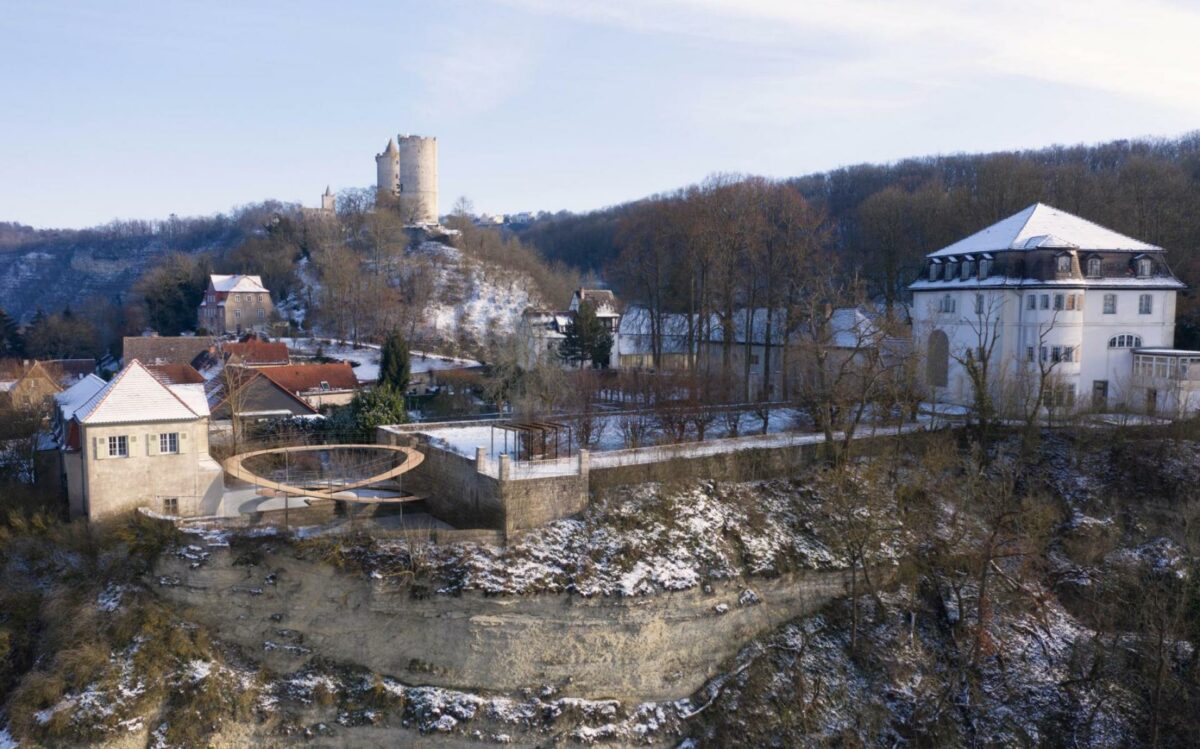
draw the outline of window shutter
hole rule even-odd
[[[159,454],[159,450],[158,435],[154,434],[147,434],[147,455],[153,456]]]
[[[99,439],[93,436],[92,441],[92,451],[94,459],[99,460],[106,456],[107,450],[107,445],[104,446],[103,455],[101,450],[99,447]]]
[[[182,454],[186,452],[186,432],[179,432],[177,436],[177,449],[178,453]]]

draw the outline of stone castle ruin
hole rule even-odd
[[[377,169],[377,189],[380,196],[389,196],[397,200],[406,221],[417,224],[438,224],[438,169],[436,137],[412,135],[399,135],[394,139],[389,139],[384,151],[375,157]]]

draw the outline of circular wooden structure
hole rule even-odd
[[[254,485],[292,496],[369,504],[387,503],[389,498],[371,497],[358,498],[335,495],[370,486],[399,476],[414,469],[422,463],[425,456],[414,448],[386,445],[335,444],[331,445],[306,445],[258,450],[232,456],[225,461],[224,468],[228,475]],[[243,465],[246,460],[263,455],[326,451],[332,450],[367,450],[397,453],[404,456],[403,462],[383,472],[369,477],[335,485],[331,483],[328,488],[309,488],[282,483],[255,474]],[[408,497],[397,497],[392,501],[408,501]]]

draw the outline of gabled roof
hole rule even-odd
[[[321,390],[321,383],[326,382],[330,390],[353,390],[359,385],[352,366],[344,361],[337,363],[304,364],[266,367],[259,370],[262,375],[293,394]]]
[[[136,358],[76,411],[75,415],[79,422],[85,424],[132,423],[160,421],[190,421],[209,414],[200,386],[192,385],[169,386],[161,382]]]
[[[207,336],[140,336],[123,338],[123,353],[126,363],[136,359],[146,364],[190,364],[197,356],[215,343],[215,339]]]
[[[1064,211],[1041,203],[1036,203],[1017,213],[929,255],[935,257],[994,251],[1025,250],[1052,248],[1095,250],[1159,251],[1160,247],[1126,236]]]
[[[147,365],[147,369],[158,379],[165,384],[170,385],[193,384],[203,384],[206,380],[195,368],[188,364],[172,364],[165,364]]]
[[[285,343],[279,341],[269,342],[256,339],[250,339],[242,342],[226,342],[222,346],[228,360],[234,363],[241,363],[249,365],[267,365],[290,364],[290,359],[288,349]]]
[[[210,283],[214,291],[221,292],[255,292],[266,293],[267,291],[262,284],[261,277],[257,275],[227,275],[211,274]]]
[[[56,374],[46,367],[42,361],[34,361],[30,366],[23,367],[24,371],[15,381],[13,387],[15,387],[23,381],[41,378],[47,382],[57,391],[61,391],[60,378]]]
[[[63,420],[68,420],[72,418],[78,409],[89,401],[102,389],[108,384],[103,379],[94,374],[89,374],[65,390],[54,395],[55,402],[62,415]]]
[[[63,359],[45,360],[41,362],[52,375],[56,376],[60,384],[67,386],[92,373],[96,367],[96,359],[78,358],[76,359]]]
[[[231,385],[239,395],[236,405],[240,414],[261,411],[264,400],[269,399],[272,392],[277,393],[290,404],[293,413],[317,413],[317,410],[295,394],[263,374],[266,369],[260,369],[231,365],[223,369],[222,376],[212,378],[204,386],[193,386],[202,388],[210,412],[215,414],[229,401],[227,385]]]

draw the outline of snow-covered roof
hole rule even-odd
[[[94,374],[89,374],[65,390],[54,395],[54,399],[63,419],[68,420],[73,417],[78,409],[94,397],[107,383],[101,378]]]
[[[1113,288],[1173,289],[1183,289],[1187,286],[1176,279],[1170,277],[1073,279],[1046,279],[1012,278],[1001,276],[991,276],[984,279],[973,278],[944,281],[931,281],[927,279],[919,279],[908,286],[911,291],[926,291],[947,292],[972,288],[1053,287],[1094,289]]]
[[[1069,213],[1042,203],[1036,203],[1019,212],[927,256],[931,258],[980,252],[1053,248],[1098,250],[1158,251],[1162,248],[1121,234]]]
[[[160,381],[136,359],[131,362],[108,383],[76,410],[75,415],[82,424],[133,423],[160,421],[189,421],[209,414],[202,386],[192,385],[167,386]]]
[[[261,277],[257,275],[226,275],[212,274],[209,281],[216,292],[255,292],[266,293],[267,291],[262,284]]]

